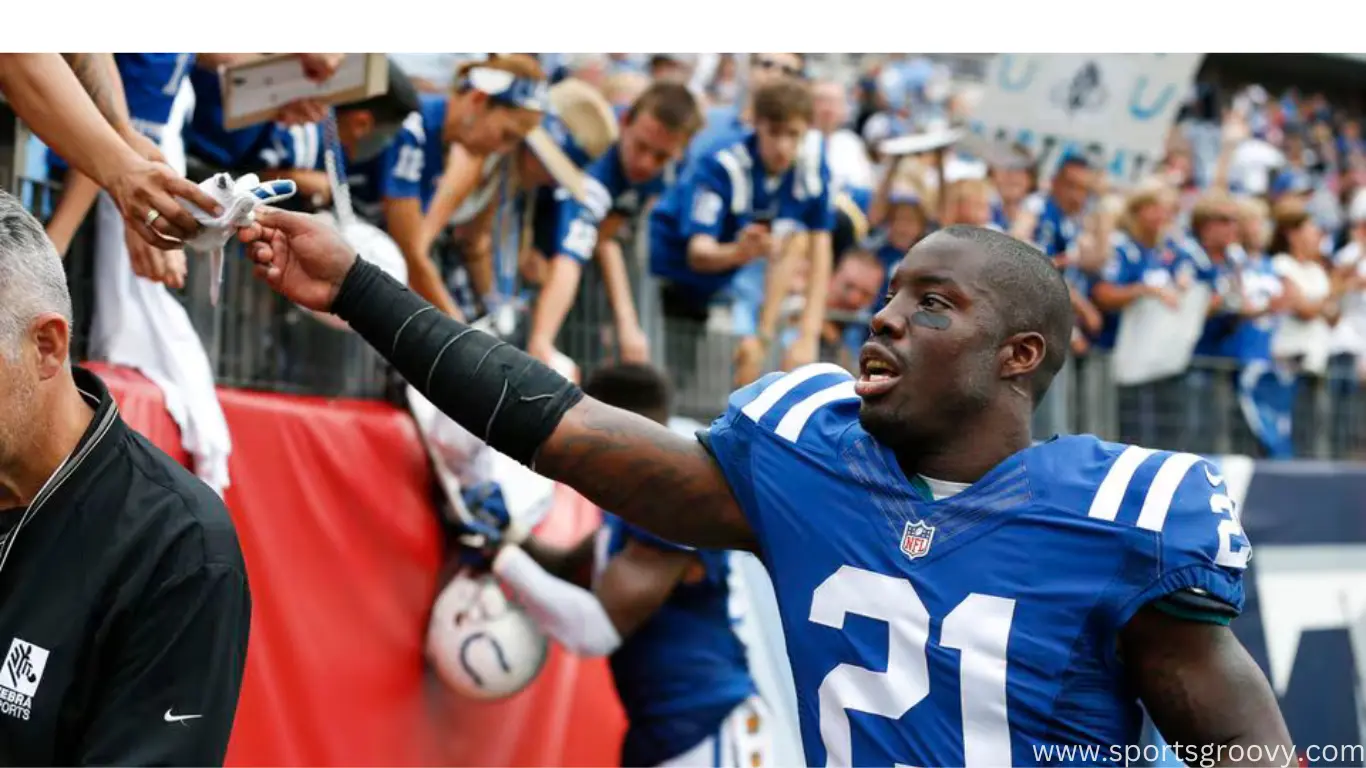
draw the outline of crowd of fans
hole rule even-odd
[[[1321,94],[1272,94],[1252,85],[1225,99],[1197,87],[1183,109],[1155,175],[1120,185],[1080,154],[1064,154],[1054,168],[1041,167],[1023,146],[989,142],[970,133],[973,90],[954,84],[946,67],[913,55],[866,56],[853,79],[819,79],[802,53],[617,55],[613,54],[394,54],[387,94],[336,108],[332,118],[302,110],[284,122],[228,131],[222,125],[217,55],[202,55],[187,77],[197,104],[183,131],[192,180],[220,170],[294,179],[302,208],[331,208],[340,190],[362,219],[385,231],[405,257],[410,285],[445,311],[470,317],[520,311],[514,334],[534,355],[572,370],[556,343],[589,264],[596,263],[613,317],[612,354],[628,361],[661,360],[660,340],[646,333],[629,275],[648,275],[672,346],[664,363],[683,387],[702,358],[697,348],[719,333],[736,339],[732,384],[745,383],[769,368],[826,359],[852,367],[896,264],[910,247],[939,228],[959,223],[997,228],[1037,244],[1056,264],[1071,288],[1077,321],[1072,343],[1072,373],[1108,371],[1116,350],[1169,333],[1193,339],[1180,367],[1120,389],[1119,438],[1171,448],[1210,423],[1202,401],[1218,376],[1235,386],[1244,423],[1266,455],[1294,454],[1294,417],[1311,395],[1333,408],[1333,453],[1345,455],[1365,449],[1359,383],[1366,375],[1366,147],[1358,118],[1337,112]],[[184,265],[139,265],[138,273],[178,287]],[[529,104],[540,84],[549,85],[547,116],[489,106]],[[889,153],[887,140],[914,133],[927,138],[914,154]],[[648,243],[644,264],[635,264],[625,238]],[[1179,413],[1180,431],[1165,430],[1159,411]],[[71,221],[57,217],[57,240],[68,242]],[[1123,324],[1144,324],[1151,333],[1123,333]],[[341,162],[328,172],[329,148]]]

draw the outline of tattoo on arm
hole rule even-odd
[[[568,412],[550,439],[542,447],[537,462],[538,470],[569,484],[603,508],[666,540],[698,547],[752,550],[756,545],[754,535],[718,465],[701,445],[643,417],[586,398]]]
[[[130,119],[125,94],[113,55],[108,53],[64,53],[62,55],[100,112],[113,127],[120,129],[126,126]]]

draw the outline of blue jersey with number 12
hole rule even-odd
[[[1251,550],[1221,478],[1200,457],[1103,442],[1091,436],[1062,437],[1021,450],[958,495],[937,501],[922,496],[903,474],[892,452],[862,429],[850,374],[833,365],[818,364],[766,377],[737,392],[705,438],[756,533],[762,557],[773,578],[793,674],[807,765],[998,766],[1047,762],[1042,745],[1124,745],[1138,742],[1142,716],[1116,654],[1117,634],[1140,607],[1173,592],[1197,590],[1239,612],[1243,602],[1241,577]]]

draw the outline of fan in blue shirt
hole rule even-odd
[[[547,106],[547,88],[544,74],[534,59],[521,53],[463,63],[450,94],[421,94],[418,109],[407,116],[394,137],[379,154],[370,159],[348,164],[347,174],[353,200],[360,210],[379,208],[384,227],[406,257],[411,288],[451,316],[463,316],[430,255],[431,238],[422,216],[435,193],[451,147],[458,144],[480,162],[492,155],[507,154],[540,125]],[[373,126],[366,126],[360,110],[352,120],[338,118],[342,144],[358,147],[362,137],[373,138]]]
[[[781,79],[761,89],[755,96],[755,129],[730,146],[700,160],[680,183],[667,192],[650,217],[650,256],[652,273],[669,282],[668,288],[688,306],[701,311],[727,287],[745,291],[745,326],[739,329],[763,345],[773,338],[777,320],[777,301],[767,301],[773,296],[786,296],[792,266],[785,257],[768,265],[783,272],[766,283],[771,297],[753,289],[753,282],[764,285],[763,275],[747,286],[731,286],[741,269],[774,252],[773,222],[787,220],[803,231],[792,237],[803,237],[812,266],[807,276],[808,294],[798,339],[789,350],[790,362],[815,359],[818,346],[820,326],[832,264],[831,241],[834,213],[823,141],[819,134],[808,134],[813,109],[810,89],[805,84]],[[761,301],[769,311],[761,318],[756,317]]]
[[[575,200],[562,189],[556,195],[558,230],[548,278],[541,291],[534,310],[527,348],[532,355],[547,362],[554,356],[554,341],[574,301],[585,265],[597,254],[616,320],[620,355],[625,362],[648,362],[648,344],[636,314],[623,255],[614,237],[623,223],[637,218],[650,200],[659,196],[675,179],[677,162],[702,120],[697,102],[685,85],[659,81],[639,96],[622,120],[619,139],[586,168],[584,201]]]
[[[1180,297],[1174,290],[1175,276],[1173,271],[1175,256],[1162,234],[1169,217],[1168,203],[1156,189],[1132,193],[1127,203],[1128,229],[1111,233],[1112,254],[1098,279],[1091,287],[1091,299],[1104,314],[1102,328],[1092,344],[1098,349],[1108,350],[1114,347],[1120,323],[1120,313],[1132,302],[1144,296],[1154,296],[1175,308]]]

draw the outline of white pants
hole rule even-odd
[[[720,725],[715,734],[703,740],[689,751],[660,763],[661,767],[696,768],[764,768],[772,764],[773,757],[771,716],[763,700],[756,695],[739,704]]]

